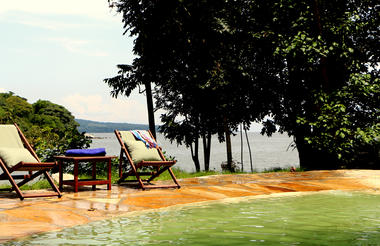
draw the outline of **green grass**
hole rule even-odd
[[[172,170],[177,179],[188,178],[206,176],[222,174],[233,174],[229,172],[206,171],[204,171],[191,173],[183,171],[177,168],[172,168]],[[164,172],[158,177],[154,179],[157,180],[171,180],[171,176],[170,176],[169,172]],[[112,171],[112,177],[111,179],[113,184],[116,184],[119,178],[118,170],[114,169]],[[80,180],[81,179],[88,179],[92,177],[89,175],[79,175]],[[97,178],[104,179],[106,178],[106,173],[102,173],[99,175],[97,175]],[[128,177],[127,180],[131,180],[136,179],[133,177]],[[238,173],[233,173],[236,174]]]
[[[173,172],[177,179],[191,178],[196,177],[208,176],[213,175],[236,174],[247,174],[244,172],[235,172],[235,173],[224,171],[223,172],[217,171],[207,171],[195,172],[191,173],[183,171],[177,168],[172,168]],[[47,180],[40,180],[30,185],[27,184],[21,187],[21,190],[30,190],[47,189],[51,188],[51,187]],[[262,173],[277,172],[289,172],[290,168],[273,168],[269,169],[265,169]],[[117,184],[119,178],[118,169],[112,169],[112,177],[111,179],[113,184]],[[171,180],[171,176],[170,176],[169,172],[164,172],[158,177],[154,180]],[[78,179],[89,179],[92,177],[89,175],[85,175],[81,174]],[[96,176],[99,179],[106,179],[106,173],[102,173]],[[0,185],[0,189],[6,189],[11,187],[11,185]],[[297,167],[296,171],[304,171]],[[127,179],[134,179],[134,177],[130,177]]]
[[[213,175],[230,174],[239,174],[243,172],[238,172],[232,173],[233,172],[228,172],[222,171],[224,172],[216,171],[209,171],[193,172],[191,173],[183,171],[177,168],[172,168],[172,170],[177,179],[189,178],[207,176]],[[158,177],[153,180],[170,180],[172,179],[169,173],[170,172],[164,172]],[[133,179],[133,177],[130,178]]]
[[[20,187],[21,190],[34,190],[45,189],[52,188],[47,180],[40,180],[32,184],[26,184]],[[1,185],[0,184],[0,189],[7,189],[11,188],[11,185],[5,184]]]
[[[185,172],[177,168],[172,168],[172,170],[177,179],[189,178],[205,176],[220,174],[219,172],[211,171],[204,171],[191,173]],[[158,180],[171,180],[171,176],[170,176],[169,172],[165,172],[160,175],[160,176],[155,179]]]
[[[272,168],[264,169],[265,170],[261,172],[263,173],[267,173],[278,172],[290,172],[290,169],[292,168],[285,168],[276,167]],[[298,167],[297,169],[296,167],[296,172],[302,172],[306,170],[302,170],[304,169]]]

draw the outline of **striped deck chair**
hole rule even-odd
[[[171,161],[166,160],[160,148],[148,148],[144,142],[136,139],[131,131],[122,131],[114,130],[116,136],[121,146],[119,165],[119,184],[123,182],[135,182],[142,190],[153,188],[181,188],[171,168],[176,162],[175,160]],[[151,183],[151,181],[166,171],[168,171],[175,185],[155,185]],[[138,131],[149,136],[155,143],[155,140],[150,131]],[[134,176],[136,180],[125,180],[130,176]],[[147,176],[149,177],[144,180],[140,177]],[[124,169],[126,172],[122,173]]]

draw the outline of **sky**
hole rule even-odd
[[[133,38],[123,34],[124,30],[120,15],[108,7],[108,0],[15,0],[9,1],[1,0],[0,9],[0,27],[1,31],[0,48],[0,92],[6,92],[11,91],[33,103],[40,99],[47,100],[65,106],[76,118],[99,121],[112,122],[148,123],[145,96],[135,92],[128,98],[121,96],[116,100],[109,95],[111,90],[103,80],[117,75],[116,64],[131,64],[133,60]],[[159,124],[159,113],[155,117]]]
[[[29,103],[33,103],[40,99],[47,100],[65,107],[78,119],[82,119],[107,122],[119,122],[148,124],[147,112],[145,95],[140,94],[136,90],[130,97],[120,96],[116,99],[110,96],[111,88],[102,80],[117,75],[116,64],[131,64],[134,58],[133,50],[133,38],[123,34],[124,30],[121,16],[108,7],[108,0],[14,0],[10,1],[0,0],[0,28],[1,32],[0,45],[0,92],[12,92],[27,99]],[[156,124],[160,124],[160,115],[163,111],[157,111],[155,115]],[[251,130],[258,131],[261,125],[254,123]]]

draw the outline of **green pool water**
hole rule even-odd
[[[279,197],[272,197],[260,199],[250,199],[236,203],[221,203],[144,213],[140,215],[118,218],[110,220],[100,221],[59,231],[32,236],[21,241],[11,241],[7,245],[328,245],[380,245],[380,195],[355,192],[345,192],[336,191],[302,195]]]

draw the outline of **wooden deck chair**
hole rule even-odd
[[[9,180],[12,186],[10,189],[0,189],[2,190],[15,191],[20,199],[36,197],[45,197],[56,196],[61,197],[61,194],[51,177],[47,171],[56,166],[56,162],[41,162],[33,149],[17,125],[18,124],[12,125],[0,125],[0,165],[3,172],[0,176],[0,180]],[[28,194],[21,192],[20,187],[30,181],[43,174],[50,184],[54,192],[34,193],[32,192]],[[13,175],[11,174],[16,171],[26,171],[28,174],[19,175]],[[15,183],[15,179],[23,179],[19,183]]]
[[[122,131],[114,130],[116,136],[121,146],[121,149],[119,163],[119,174],[120,178],[118,182],[119,184],[123,182],[137,182],[138,186],[144,190],[151,188],[181,188],[171,168],[176,162],[175,160],[171,161],[166,160],[160,148],[147,148],[144,142],[135,139],[134,135],[129,131]],[[150,182],[165,171],[169,172],[175,185],[155,185]],[[150,131],[139,131],[148,134],[155,142],[155,140]],[[137,180],[127,180],[125,179],[130,176],[134,176]],[[144,180],[140,176],[150,176]],[[126,172],[122,173],[124,168]],[[149,169],[148,171],[143,169]]]

